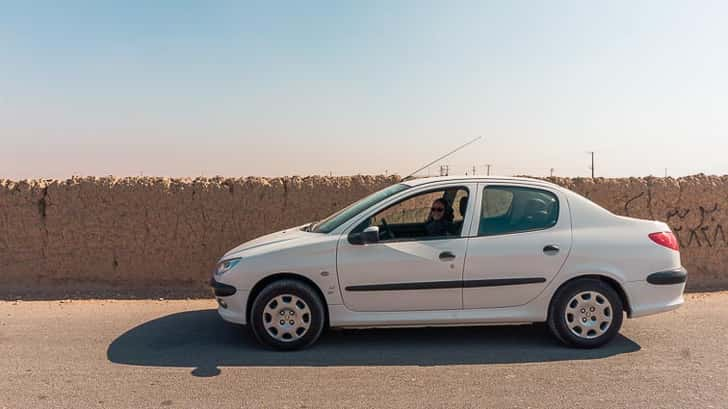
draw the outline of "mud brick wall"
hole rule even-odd
[[[682,263],[689,270],[688,289],[728,289],[728,205],[728,176],[713,176],[697,175],[680,178],[660,178],[652,177],[642,178],[598,179],[579,178],[569,179],[555,177],[552,181],[580,193],[617,214],[640,218],[654,219],[667,222],[678,238],[681,248]]]
[[[372,192],[397,182],[397,177],[371,176],[346,177],[222,178],[173,179],[144,177],[134,178],[75,178],[67,180],[0,181],[0,286],[39,288],[63,285],[90,286],[98,284],[128,288],[155,286],[203,287],[214,263],[225,251],[244,241],[269,232],[319,219]],[[728,227],[728,176],[719,177],[699,175],[681,178],[570,179],[557,177],[551,180],[582,194],[618,214],[667,221],[678,236],[682,247],[683,264],[689,269],[689,288],[728,288],[728,238],[724,229]]]
[[[145,177],[135,178],[77,178],[66,180],[0,181],[0,288],[4,283],[17,293],[17,287],[110,284],[122,287],[171,286],[204,286],[217,260],[226,251],[240,243],[266,233],[320,219],[371,192],[395,183],[397,178],[363,176],[334,178],[325,177],[174,179]]]

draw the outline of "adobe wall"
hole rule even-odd
[[[688,289],[728,289],[728,217],[728,176],[711,176],[697,175],[679,178],[623,178],[619,179],[555,178],[553,181],[582,194],[613,212],[622,215],[666,221],[677,236],[680,243],[682,262],[689,272]]]
[[[319,219],[369,193],[396,182],[396,177],[372,176],[348,177],[220,178],[177,179],[159,178],[77,178],[66,180],[0,181],[0,285],[17,293],[32,289],[105,286],[111,288],[142,289],[156,287],[204,288],[214,263],[225,251],[240,243],[265,233]],[[728,288],[728,239],[724,230],[728,225],[728,176],[712,177],[699,175],[684,178],[572,179],[558,178],[552,180],[586,196],[618,214],[663,220],[669,223],[681,240],[683,263],[690,271],[689,289]]]

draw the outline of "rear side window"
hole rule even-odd
[[[557,197],[552,193],[544,190],[531,188],[510,186],[489,186],[484,189],[478,236],[488,236],[521,232],[544,229],[554,226],[558,222],[559,204]]]

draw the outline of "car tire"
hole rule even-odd
[[[270,283],[259,292],[252,303],[250,318],[250,327],[258,342],[266,347],[279,350],[293,350],[305,348],[317,341],[323,332],[325,321],[325,308],[322,300],[315,290],[309,285],[293,279],[283,279]]]
[[[566,284],[556,292],[549,307],[548,326],[555,337],[568,346],[579,348],[594,348],[602,346],[612,340],[620,330],[623,319],[623,303],[616,291],[608,284],[597,279],[586,278],[575,280]]]

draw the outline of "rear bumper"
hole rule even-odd
[[[630,302],[631,312],[630,317],[635,318],[655,314],[672,310],[679,308],[684,302],[683,293],[685,288],[687,276],[687,271],[683,268],[679,269],[653,273],[648,276],[646,281],[626,282],[625,289]]]
[[[687,270],[681,267],[681,268],[673,270],[667,271],[656,272],[648,275],[646,280],[649,284],[658,285],[669,285],[676,284],[685,283],[687,279]]]

